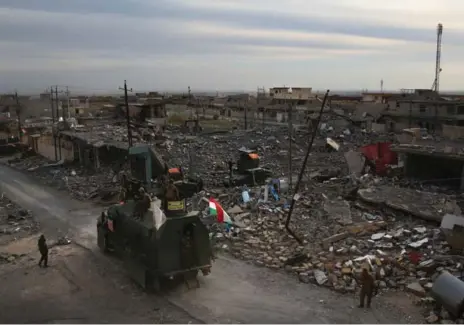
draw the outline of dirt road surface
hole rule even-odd
[[[288,275],[251,265],[244,262],[221,256],[214,264],[212,274],[206,278],[201,277],[201,288],[188,291],[183,286],[168,294],[168,300],[195,318],[204,322],[234,323],[421,323],[423,319],[413,301],[403,293],[390,293],[375,297],[371,311],[356,308],[358,302],[356,295],[341,295],[318,286],[299,283],[296,279]],[[114,268],[122,272],[117,261],[99,253],[96,244],[96,219],[102,208],[72,200],[64,193],[40,185],[29,176],[4,165],[0,165],[1,190],[12,199],[25,208],[33,211],[44,227],[44,233],[56,236],[57,233],[66,234],[79,244],[93,252],[95,259],[114,264]]]
[[[58,246],[50,248],[49,265],[47,269],[38,267],[37,236],[33,236],[15,242],[9,245],[0,247],[0,253],[11,253],[23,256],[10,263],[1,265],[0,272],[0,294],[2,298],[0,305],[0,323],[162,323],[197,323],[191,316],[174,306],[170,306],[160,298],[145,294],[132,284],[126,277],[111,266],[96,260],[95,256],[86,249],[73,244],[66,246]]]

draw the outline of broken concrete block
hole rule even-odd
[[[352,219],[350,205],[349,201],[343,200],[327,200],[324,204],[324,210],[334,219],[342,225],[347,225],[352,224]]]
[[[227,213],[232,214],[238,214],[243,212],[243,210],[237,205],[236,205],[230,209],[227,210]]]
[[[310,278],[308,273],[304,272],[300,273],[299,274],[299,280],[303,283],[308,283],[310,282]]]
[[[314,274],[316,281],[318,285],[324,285],[328,280],[328,279],[324,272],[320,270],[314,270]]]
[[[371,237],[372,240],[379,240],[383,238],[386,234],[384,233],[375,233],[377,234],[373,234]]]
[[[429,324],[433,324],[438,322],[439,319],[437,315],[433,314],[431,315],[430,316],[426,318],[426,322]]]
[[[349,234],[348,232],[344,232],[332,236],[323,240],[322,243],[325,250],[329,249],[330,245],[335,242],[345,239],[349,236]]]
[[[352,269],[350,268],[342,268],[342,274],[348,275],[352,273]]]
[[[423,297],[426,295],[426,292],[424,288],[417,282],[407,285],[406,290],[416,295],[416,296]]]

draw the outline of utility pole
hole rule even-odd
[[[52,133],[54,140],[55,157],[55,161],[58,161],[58,154],[56,142],[55,128],[55,124],[56,118],[54,106],[54,95],[53,86],[51,86],[50,91],[50,98],[52,117]],[[58,103],[56,103],[56,106],[58,106]]]
[[[191,112],[190,116],[192,120],[193,118],[193,107],[191,105],[191,89],[189,85],[188,87],[188,106],[190,106],[190,114]]]
[[[66,114],[63,113],[64,116],[63,116],[65,120],[70,118],[70,96],[69,96],[70,94],[68,86],[67,85],[66,89],[67,105]]]
[[[57,136],[58,138],[59,156],[59,160],[63,159],[62,158],[61,145],[61,139],[59,135],[58,128],[60,120],[59,107],[58,88],[58,86],[55,86],[55,97],[56,101],[57,119],[57,125],[55,137],[55,147],[56,149]],[[62,109],[62,116],[63,114],[63,107]]]
[[[56,107],[56,112],[57,122],[59,122],[60,118],[59,107],[58,90],[58,88],[59,87],[55,86],[55,91]]]
[[[132,88],[128,90],[126,80],[124,80],[124,88],[119,87],[120,90],[124,90],[125,102],[126,110],[127,128],[128,140],[129,148],[133,147],[132,146],[132,135],[130,123],[129,103],[128,102],[128,91],[132,92],[133,90]]]
[[[292,116],[293,104],[290,102],[288,106],[288,115],[289,143],[288,158],[289,178],[289,193],[291,193],[292,185],[292,145],[293,133]]]
[[[264,128],[265,122],[265,113],[266,109],[264,108],[263,107],[262,116],[262,124]],[[262,89],[263,91],[263,97],[267,96],[266,95],[265,88],[264,85]],[[265,102],[266,104],[266,101]]]
[[[21,124],[21,108],[17,92],[16,91],[14,97],[15,95],[16,107],[16,113],[18,121],[18,136],[20,143],[21,141],[21,135],[22,131]]]
[[[247,102],[245,99],[244,106],[244,126],[246,131],[248,127],[247,112],[248,114],[247,109]]]

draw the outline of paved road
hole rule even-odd
[[[354,295],[341,296],[324,288],[300,283],[293,277],[232,259],[220,257],[213,266],[212,275],[201,279],[201,288],[189,291],[183,287],[169,294],[170,301],[188,312],[194,317],[208,323],[217,322],[226,323],[230,322],[241,323],[392,323],[419,322],[422,320],[408,318],[399,312],[399,307],[391,304],[395,297],[380,297],[375,300],[372,310],[368,311],[355,308],[357,301]],[[34,212],[48,232],[68,234],[81,244],[92,250],[96,250],[96,236],[95,221],[102,208],[73,200],[65,193],[40,185],[28,175],[0,164],[0,189],[9,197],[24,207]],[[401,308],[409,304],[402,299]],[[404,313],[412,313],[407,307]]]

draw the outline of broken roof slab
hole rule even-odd
[[[445,195],[408,189],[389,186],[379,186],[358,190],[358,196],[366,202],[380,205],[385,204],[387,207],[407,213],[425,220],[432,221],[441,222],[445,214],[449,213],[461,215],[461,210],[454,200]]]

